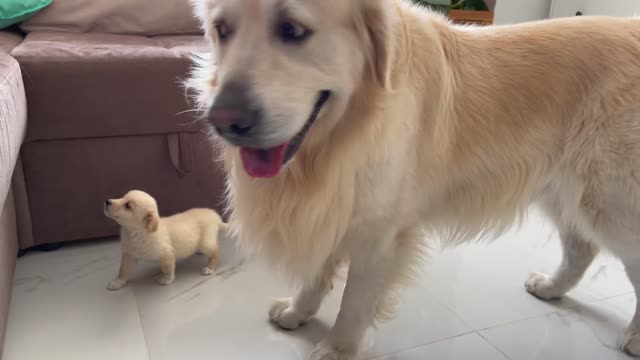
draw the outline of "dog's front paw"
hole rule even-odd
[[[108,284],[107,289],[110,290],[118,290],[122,288],[126,283],[126,281],[118,279],[115,279]]]
[[[202,275],[207,276],[212,275],[215,271],[215,269],[212,269],[208,267],[204,267],[203,269],[202,267],[201,273]]]
[[[549,300],[561,298],[564,294],[553,282],[552,278],[548,275],[540,273],[532,273],[525,284],[526,290],[531,294],[537,297],[545,300]]]
[[[351,346],[347,347],[343,346],[339,346],[333,343],[329,338],[324,338],[315,348],[309,356],[309,360],[355,360],[357,357],[357,346]]]
[[[167,285],[171,284],[174,280],[174,276],[168,275],[162,275],[157,278],[157,282],[161,285]]]
[[[630,325],[628,329],[626,330],[623,341],[622,348],[623,351],[633,356],[640,357],[640,330],[633,325]]]
[[[287,330],[293,330],[301,326],[308,320],[308,316],[298,311],[293,307],[291,298],[284,298],[280,299],[277,299],[272,305],[269,311],[269,319],[280,327]]]

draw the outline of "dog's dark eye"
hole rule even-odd
[[[130,210],[131,209],[131,205],[130,202],[126,202],[125,204],[125,208]]]
[[[309,29],[294,21],[289,20],[285,20],[280,23],[278,29],[278,35],[281,41],[285,43],[291,43],[295,44],[304,42],[307,39],[312,35],[312,31]]]
[[[228,40],[232,34],[232,31],[228,24],[223,20],[219,20],[215,25],[215,27],[218,37],[221,42],[224,42]]]

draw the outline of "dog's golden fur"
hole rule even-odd
[[[294,298],[277,301],[269,316],[282,327],[295,328],[315,313],[327,288],[325,279],[339,260],[348,259],[351,267],[340,315],[330,335],[315,350],[311,359],[349,359],[356,355],[364,330],[377,315],[390,315],[389,297],[407,278],[424,242],[422,231],[440,232],[451,244],[498,235],[521,216],[532,201],[539,200],[560,229],[566,251],[562,266],[553,277],[535,273],[527,283],[527,290],[544,299],[560,296],[576,284],[601,245],[621,257],[637,290],[640,285],[640,225],[640,159],[640,20],[599,17],[564,19],[509,26],[480,28],[453,26],[446,19],[398,0],[310,1],[204,0],[196,2],[206,32],[216,48],[214,59],[202,58],[190,85],[196,89],[198,104],[206,109],[214,102],[218,85],[241,73],[250,78],[257,94],[277,121],[289,121],[292,135],[303,126],[298,116],[306,110],[313,90],[334,86],[340,89],[325,108],[294,159],[273,179],[251,179],[242,167],[237,147],[226,145],[224,160],[229,173],[231,227],[243,244],[264,254],[288,275],[302,283],[303,289]],[[252,29],[240,22],[237,37],[245,37],[240,46],[218,44],[213,23],[222,14],[255,4],[267,15],[273,6],[292,6],[316,26],[318,39],[304,46],[314,60],[270,44],[249,43],[260,29],[260,21],[252,21]],[[640,318],[636,315],[625,337],[625,350],[640,355]],[[340,32],[341,41],[321,34],[324,30]],[[353,320],[348,312],[369,320],[366,324]],[[283,109],[293,114],[288,120],[281,120]],[[322,52],[334,51],[332,59],[323,58]]]

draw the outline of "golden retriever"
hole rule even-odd
[[[245,246],[263,253],[279,269],[301,285],[297,295],[276,301],[268,314],[273,322],[292,330],[314,316],[327,292],[337,263],[344,259],[351,264],[337,321],[326,338],[318,344],[309,359],[356,359],[365,331],[378,320],[392,315],[398,289],[411,278],[412,268],[421,255],[426,233],[439,233],[451,244],[497,236],[523,215],[531,202],[538,200],[559,228],[565,252],[562,264],[554,275],[533,274],[526,283],[527,291],[543,299],[561,297],[577,283],[602,246],[620,257],[637,292],[640,287],[640,20],[599,17],[584,17],[484,28],[452,25],[443,17],[400,0],[195,0],[196,11],[214,51],[197,59],[198,65],[188,83],[216,138],[223,139],[225,165],[228,172],[231,229]],[[637,312],[624,336],[624,351],[640,355],[640,316]]]
[[[215,211],[208,209],[193,209],[168,217],[160,217],[155,199],[144,191],[132,190],[119,199],[110,199],[105,202],[104,207],[105,214],[116,221],[121,227],[121,235],[122,257],[118,277],[108,284],[108,290],[118,290],[125,285],[138,260],[152,261],[160,264],[162,275],[157,281],[162,285],[168,285],[174,281],[176,260],[187,258],[199,252],[208,257],[208,263],[202,270],[202,275],[210,275],[214,273],[219,253],[217,240],[219,230],[226,230],[226,225]]]

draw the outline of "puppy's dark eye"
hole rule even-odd
[[[232,33],[232,31],[228,24],[223,20],[219,20],[215,25],[215,27],[218,37],[222,43],[226,41],[231,37]]]
[[[125,204],[125,208],[129,210],[131,209],[131,206],[130,202],[126,202]]]
[[[291,20],[284,20],[279,24],[278,29],[278,36],[282,42],[287,43],[296,44],[301,43],[308,39],[313,33],[311,30],[296,22]]]

